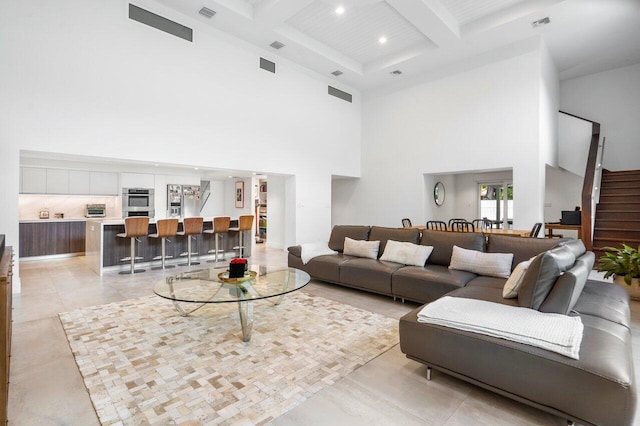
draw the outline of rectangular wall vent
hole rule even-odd
[[[340,90],[331,86],[328,86],[328,94],[336,97],[351,103],[352,101],[352,95],[346,92]]]
[[[185,26],[131,4],[129,4],[129,18],[136,21],[160,30],[175,36],[191,42],[193,41],[193,30]]]
[[[212,18],[216,13],[216,12],[206,7],[202,7],[199,11],[198,13],[208,18]]]
[[[270,72],[275,73],[276,71],[276,65],[275,63],[261,57],[260,60],[260,68]]]

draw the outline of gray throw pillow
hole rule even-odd
[[[566,247],[559,247],[545,252],[544,252],[535,257],[524,276],[523,280],[518,293],[518,302],[519,306],[525,307],[538,310],[552,289],[560,274],[572,266],[575,261],[575,257],[572,251]]]

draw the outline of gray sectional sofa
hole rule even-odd
[[[427,365],[430,377],[432,368],[566,419],[588,425],[629,425],[633,423],[636,405],[636,388],[631,343],[629,298],[624,289],[614,285],[586,279],[594,264],[594,253],[586,252],[580,240],[522,238],[492,234],[485,238],[484,234],[424,231],[421,235],[417,230],[362,226],[335,226],[328,245],[339,254],[319,256],[303,265],[300,246],[289,247],[288,265],[304,270],[316,279],[422,303],[431,302],[445,295],[524,307],[545,312],[580,316],[584,327],[579,361],[547,350],[511,341],[432,324],[420,323],[417,318],[422,306],[406,314],[400,321],[399,328],[401,349],[407,357]],[[490,253],[513,253],[512,271],[519,262],[538,256],[533,262],[540,271],[535,280],[524,283],[517,299],[504,299],[501,293],[507,278],[490,277],[448,268],[454,246]],[[379,260],[388,240],[433,246],[433,251],[424,266],[411,266]],[[381,241],[378,259],[359,258],[343,254],[345,236],[357,240]],[[551,267],[562,266],[560,276]]]

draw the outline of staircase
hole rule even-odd
[[[615,172],[603,170],[599,202],[596,207],[593,243],[593,249],[597,260],[603,253],[602,248],[610,246],[619,247],[623,243],[636,247],[640,244],[640,170],[620,171]]]

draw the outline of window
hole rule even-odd
[[[513,183],[504,181],[506,182],[483,183],[479,184],[479,217],[488,219],[501,228],[505,223],[505,217],[507,226],[511,227],[513,220]]]

